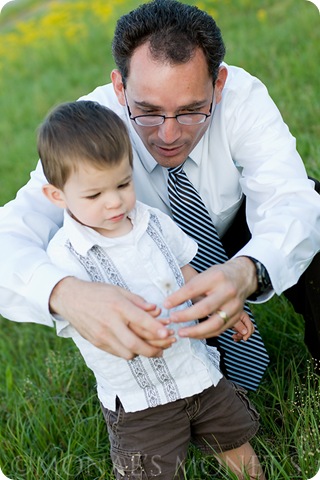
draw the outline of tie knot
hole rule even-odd
[[[183,170],[184,163],[176,167],[171,167],[167,169],[169,174],[171,174],[175,175],[181,173]]]

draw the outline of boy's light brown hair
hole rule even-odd
[[[128,156],[131,167],[133,163],[133,157],[130,139],[124,122],[111,110],[95,102],[87,101],[76,101],[62,104],[52,110],[38,128],[37,145],[39,155],[47,181],[56,187],[62,190],[70,174],[77,170],[78,165],[87,162],[99,168],[115,165]]]

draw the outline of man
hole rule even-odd
[[[228,253],[236,256],[222,264],[212,266],[168,299],[167,309],[196,295],[206,294],[206,298],[173,318],[177,322],[210,316],[197,326],[180,330],[180,335],[198,338],[217,336],[237,322],[248,296],[260,302],[268,299],[275,293],[280,294],[296,283],[320,248],[320,200],[295,148],[295,142],[263,85],[243,70],[223,64],[225,50],[219,29],[212,18],[194,7],[170,0],[155,0],[122,17],[117,24],[113,45],[113,53],[118,69],[111,73],[112,85],[101,86],[84,98],[97,101],[113,109],[128,125],[134,151],[134,173],[138,199],[172,215],[172,199],[166,184],[171,173],[168,169],[182,165],[188,179],[199,194]],[[45,181],[39,164],[28,185],[21,190],[16,200],[4,207],[1,213],[1,248],[0,311],[6,318],[52,324],[48,308],[66,318],[91,343],[114,354],[128,359],[137,354],[152,356],[159,354],[168,334],[148,312],[147,300],[113,286],[88,283],[69,277],[51,265],[44,251],[49,240],[62,223],[61,213],[42,199],[41,186]],[[238,224],[239,214],[244,208],[244,196],[246,201],[246,217],[252,237],[245,245],[235,246],[233,241],[244,234],[244,226],[234,232],[231,227]],[[318,311],[305,317],[315,337],[319,330]],[[312,352],[319,351],[319,336]]]

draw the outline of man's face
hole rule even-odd
[[[130,72],[127,80],[126,97],[132,116],[158,114],[172,117],[178,114],[194,112],[209,113],[214,91],[203,52],[199,49],[191,60],[187,63],[174,66],[155,61],[150,55],[148,45],[141,45],[134,53],[130,63]],[[182,164],[197,144],[209,126],[210,118],[206,119],[204,123],[196,125],[182,125],[174,118],[166,119],[162,125],[151,127],[140,126],[133,122],[134,127],[149,152],[162,167],[174,167]],[[113,71],[112,78],[120,104],[125,105],[125,100],[121,76],[119,72]],[[215,90],[215,98],[217,102],[221,99],[222,82],[218,80]]]

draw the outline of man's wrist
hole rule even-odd
[[[247,299],[253,301],[259,297],[268,293],[273,289],[270,277],[267,270],[263,264],[258,260],[252,257],[248,256],[247,257],[254,265],[256,270],[257,288]]]
[[[68,289],[68,285],[71,280],[72,284],[75,280],[76,281],[75,277],[70,276],[66,277],[65,277],[58,282],[53,289],[50,296],[49,301],[49,309],[51,314],[61,314],[60,308],[59,305],[64,302],[63,301],[62,299],[65,289]]]
[[[238,293],[240,294],[241,298],[245,299],[254,292],[257,288],[257,284],[256,269],[253,263],[248,257],[244,256],[239,256],[231,259],[226,263],[233,267],[232,268],[238,279],[237,284]]]

